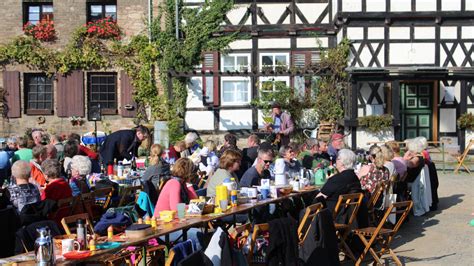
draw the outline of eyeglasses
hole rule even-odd
[[[266,164],[270,164],[274,161],[272,160],[264,160],[262,161]]]

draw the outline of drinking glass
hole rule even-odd
[[[177,206],[177,214],[179,219],[184,219],[185,217],[185,208],[186,204],[184,203],[178,203]]]

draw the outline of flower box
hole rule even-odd
[[[55,23],[51,20],[47,19],[39,21],[37,24],[32,24],[31,22],[27,22],[23,27],[23,32],[24,30],[25,35],[30,36],[38,40],[46,42],[54,41],[56,38],[56,34],[54,24]]]
[[[117,23],[113,18],[109,17],[102,19],[90,22],[89,22],[85,25],[87,34],[90,36],[94,36],[103,39],[114,39],[119,40],[121,36],[122,33]]]

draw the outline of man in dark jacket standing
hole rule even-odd
[[[142,126],[138,126],[134,129],[130,130],[120,130],[113,133],[108,136],[101,147],[100,153],[102,162],[103,164],[107,165],[107,174],[113,174],[113,169],[114,159],[118,160],[117,161],[125,159],[130,160],[134,157],[136,157],[138,152],[138,148],[141,144],[144,139],[148,139],[150,135],[148,128]]]

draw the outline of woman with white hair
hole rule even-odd
[[[421,140],[416,138],[414,139],[408,139],[405,141],[407,149],[407,151],[404,155],[403,159],[407,162],[407,171],[406,182],[410,183],[414,181],[418,176],[424,167],[425,163],[424,157],[422,153],[424,149],[424,145]]]
[[[90,160],[87,156],[75,155],[72,159],[70,164],[71,172],[71,179],[69,180],[70,188],[71,186],[73,196],[77,196],[81,194],[90,192],[90,187],[87,181],[87,178],[91,171],[92,164]]]
[[[347,149],[341,149],[338,153],[336,161],[336,168],[338,173],[328,178],[327,182],[325,183],[317,197],[324,197],[328,208],[333,211],[340,195],[353,193],[357,193],[362,191],[361,184],[358,178],[353,169],[356,159],[356,155],[351,150]]]
[[[199,144],[197,142],[198,138],[199,138],[197,134],[194,132],[191,132],[187,133],[184,139],[186,149],[185,150],[181,152],[181,158],[186,158],[190,156],[199,148]]]

